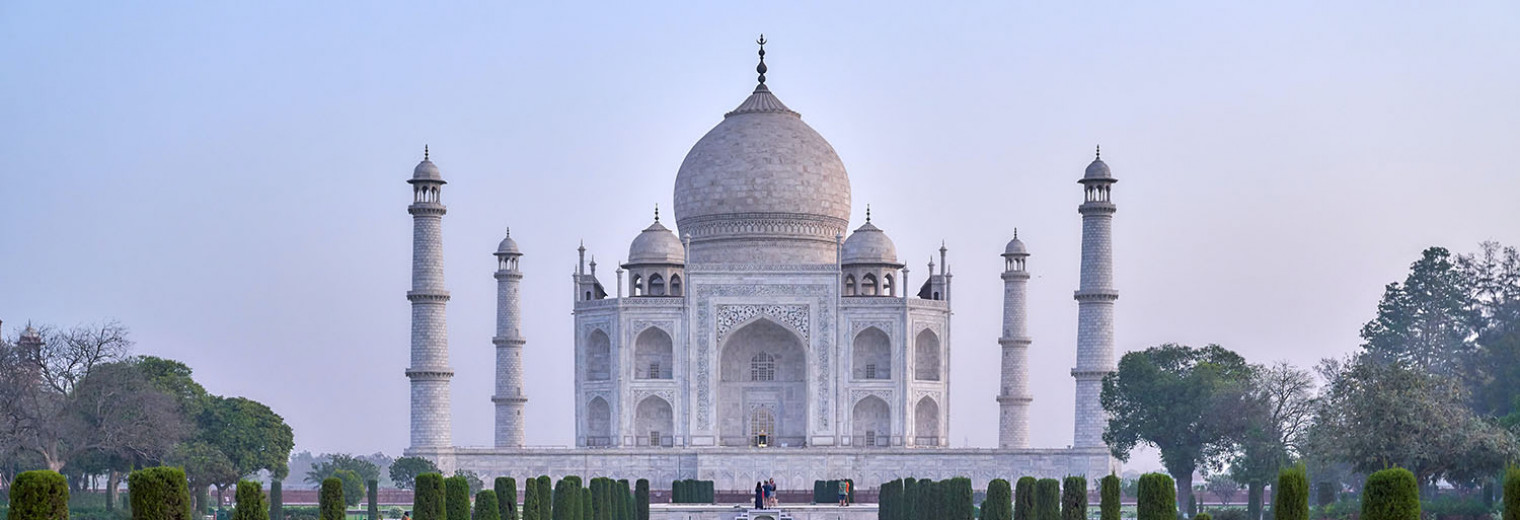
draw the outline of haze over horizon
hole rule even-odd
[[[657,204],[668,212],[677,167],[692,145],[755,87],[755,36],[766,33],[767,85],[838,150],[852,179],[852,230],[864,221],[865,207],[895,242],[914,289],[943,241],[954,277],[949,436],[954,446],[994,447],[1002,252],[1015,227],[1030,249],[1031,445],[1058,448],[1070,444],[1081,194],[1077,181],[1099,143],[1114,175],[1118,350],[1122,352],[1167,343],[1224,345],[1258,364],[1282,360],[1301,366],[1353,352],[1387,282],[1401,281],[1426,246],[1470,254],[1485,239],[1520,246],[1520,181],[1506,154],[1520,139],[1519,3],[1493,1],[1442,5],[1294,2],[1265,5],[1154,4],[920,6],[908,3],[709,5],[506,6],[473,4],[67,4],[16,1],[0,5],[0,58],[11,72],[0,84],[0,156],[8,157],[0,215],[0,316],[7,338],[28,321],[61,325],[117,319],[132,329],[138,352],[185,361],[211,393],[245,396],[268,404],[295,429],[297,451],[399,454],[407,441],[410,247],[409,177],[426,143],[447,182],[443,195],[456,444],[490,445],[495,290],[493,250],[508,226],[523,250],[529,445],[572,444],[570,275],[581,240],[598,261],[603,285]],[[1156,467],[1153,454],[1131,466]]]

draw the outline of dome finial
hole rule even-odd
[[[429,160],[430,155],[429,146],[425,143],[424,150],[424,160]]]
[[[1017,227],[1014,229],[1013,238],[1016,239],[1018,238],[1018,229]]]
[[[871,211],[870,206],[871,205],[867,204],[866,209],[866,222],[869,223],[871,222]]]
[[[1095,160],[1101,160],[1101,145],[1097,145],[1096,148],[1095,156]]]
[[[654,207],[654,221],[658,223],[660,219],[659,214],[659,210],[657,202]]]
[[[765,74],[768,70],[764,62],[765,53],[764,46],[767,42],[767,41],[762,33],[756,42],[760,47],[758,52],[759,56],[759,63],[756,69],[759,74],[758,81],[762,86],[766,82]]]

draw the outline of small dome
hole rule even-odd
[[[507,234],[503,240],[501,241],[495,254],[498,255],[520,255],[522,254],[516,242],[510,236],[510,230],[508,230]]]
[[[1100,159],[1096,159],[1086,168],[1083,180],[1113,180],[1108,166]]]
[[[868,221],[852,233],[843,243],[843,264],[897,264],[895,246],[891,239],[879,228]]]
[[[414,169],[413,182],[420,181],[429,181],[445,183],[438,168],[434,163],[427,159],[423,159]]]
[[[672,264],[685,265],[685,249],[679,238],[670,230],[656,220],[652,225],[642,231],[631,243],[627,265],[648,264]]]
[[[1015,237],[1009,241],[1005,249],[1004,256],[1028,256],[1029,254],[1024,243],[1015,234]]]

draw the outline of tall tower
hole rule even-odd
[[[448,361],[446,306],[450,296],[444,285],[441,224],[446,208],[441,202],[441,188],[445,183],[438,168],[430,161],[426,147],[424,160],[415,167],[413,177],[408,181],[413,187],[414,201],[407,209],[414,219],[412,288],[406,295],[412,305],[411,366],[405,372],[411,383],[411,449],[445,448],[452,446],[449,384],[453,374]]]
[[[497,331],[493,340],[497,356],[495,396],[491,397],[496,409],[495,432],[495,446],[499,448],[518,448],[524,446],[524,418],[522,414],[527,398],[523,391],[522,348],[527,340],[521,335],[520,290],[522,274],[519,268],[519,259],[522,255],[509,231],[494,254],[498,260],[498,270],[494,275],[498,285]]]
[[[1023,242],[1019,240],[1015,229],[1014,236],[1004,250],[1005,270],[1002,274],[1004,285],[1003,333],[999,340],[1002,350],[1000,391],[997,398],[1000,408],[1000,424],[999,447],[1005,449],[1021,449],[1029,447],[1028,428],[1028,407],[1032,400],[1027,384],[1028,374],[1028,348],[1032,341],[1027,332],[1027,322],[1026,291],[1029,278],[1025,263],[1029,254]]]
[[[1074,448],[1105,447],[1102,437],[1108,417],[1101,408],[1100,397],[1103,376],[1115,370],[1114,349],[1114,303],[1119,294],[1113,287],[1111,226],[1116,207],[1111,201],[1110,190],[1116,179],[1111,176],[1108,166],[1102,161],[1099,149],[1094,161],[1089,165],[1079,183],[1084,186],[1085,201],[1078,207],[1083,220],[1080,286],[1074,295],[1079,307],[1076,367],[1070,372],[1076,381]]]

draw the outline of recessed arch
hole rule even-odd
[[[602,381],[611,379],[611,346],[610,337],[600,329],[595,329],[588,335],[585,364],[586,380],[591,381]]]
[[[800,334],[768,317],[763,316],[737,326],[727,334],[720,347],[718,402],[720,444],[728,446],[753,446],[756,427],[769,425],[767,443],[777,446],[800,446],[805,436],[807,415],[806,350]],[[757,422],[756,410],[763,408],[769,415],[768,421]]]
[[[867,273],[861,278],[860,295],[865,296],[876,296],[878,293],[878,289],[877,278],[872,274]]]
[[[634,274],[631,279],[630,285],[632,296],[643,296],[644,292],[643,278],[640,275]]]
[[[844,288],[844,296],[855,296],[857,291],[856,280],[853,275],[848,275],[845,277]]]
[[[852,343],[852,374],[854,379],[891,379],[891,344],[889,336],[879,328],[873,326],[866,328],[857,334]]]
[[[915,435],[915,445],[922,446],[939,446],[941,437],[939,405],[932,397],[926,396],[919,400],[915,407],[914,415]]]
[[[588,402],[586,419],[587,423],[587,446],[612,446],[611,425],[611,411],[608,402],[600,396],[595,396]]]
[[[649,286],[649,294],[652,296],[664,296],[666,293],[666,288],[664,278],[659,274],[658,273],[650,275],[648,282]]]
[[[890,445],[891,426],[890,409],[889,405],[881,398],[873,395],[865,397],[855,403],[852,413],[852,444],[859,447],[886,447]]]
[[[673,437],[674,414],[671,404],[663,398],[656,396],[649,396],[644,399],[636,406],[634,423],[635,427],[635,433],[638,437],[637,445],[660,446],[671,446]]]
[[[673,341],[670,335],[661,328],[652,326],[639,333],[635,340],[635,364],[634,371],[636,379],[671,379],[673,375]]]
[[[941,345],[938,337],[931,329],[925,329],[916,336],[914,349],[915,375],[915,380],[937,381],[941,380],[942,365],[941,360]]]
[[[673,274],[670,276],[669,287],[669,294],[672,296],[682,296],[682,282],[681,277],[677,274]]]

